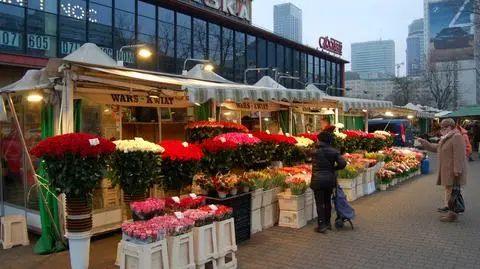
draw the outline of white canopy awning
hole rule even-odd
[[[389,101],[370,100],[364,99],[360,99],[344,97],[329,96],[325,96],[324,99],[331,100],[339,101],[342,105],[343,109],[343,111],[347,112],[351,109],[367,109],[365,110],[374,109],[391,108],[393,107],[393,103]]]
[[[96,44],[90,43],[86,43],[76,50],[70,54],[63,58],[64,61],[78,63],[94,65],[102,66],[117,67],[117,62],[99,48]]]
[[[409,103],[403,107],[405,108],[416,111],[417,117],[420,118],[428,119],[429,118],[433,118],[434,116],[434,114],[424,110],[422,107],[423,106],[412,104],[414,103]]]
[[[226,83],[233,83],[233,82],[226,79],[214,72],[213,71],[205,70],[203,64],[197,64],[185,74],[185,77],[195,79],[217,82]]]
[[[279,84],[279,83],[269,76],[263,76],[260,80],[255,83],[254,86],[270,88],[286,89],[283,85]]]

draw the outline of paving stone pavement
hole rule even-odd
[[[464,196],[467,208],[466,213],[459,217],[458,223],[441,223],[436,208],[442,205],[443,191],[435,185],[436,178],[434,174],[413,180],[389,191],[368,196],[352,203],[357,212],[354,230],[333,231],[325,235],[313,233],[314,223],[298,230],[275,227],[254,235],[251,240],[240,245],[237,255],[240,269],[252,269],[273,268],[277,269],[306,268],[353,268],[357,269],[395,268],[476,269],[480,268],[480,160],[469,164],[470,168],[468,184],[464,190]],[[61,269],[69,268],[68,253],[64,252],[45,256],[34,256],[31,246],[0,251],[0,269],[36,268]],[[118,268],[113,265],[116,252],[116,244],[121,236],[117,234],[92,241],[90,269]]]

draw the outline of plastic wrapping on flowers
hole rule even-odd
[[[163,140],[160,144],[166,151],[162,154],[163,164],[162,162],[164,179],[164,187],[168,190],[174,190],[180,192],[187,186],[191,185],[194,176],[198,170],[200,161],[204,156],[203,152],[199,146],[195,144],[191,144],[177,140]]]
[[[211,139],[218,135],[226,133],[234,132],[249,133],[248,129],[243,125],[231,122],[221,121],[195,121],[197,122],[192,122],[186,125],[186,140],[191,143],[195,143],[196,142],[200,143],[206,139]]]
[[[139,138],[132,140],[118,140],[114,142],[118,147],[109,159],[109,177],[114,185],[120,185],[120,186],[126,195],[145,194],[148,188],[149,188],[156,183],[160,184],[162,172],[161,170],[162,160],[160,154],[164,152],[164,148],[155,144]]]
[[[49,189],[57,194],[63,193],[71,197],[76,197],[85,199],[89,199],[92,192],[99,184],[104,177],[106,165],[106,161],[109,155],[113,153],[116,147],[112,142],[106,139],[88,134],[80,133],[73,133],[69,134],[55,136],[45,139],[32,148],[31,153],[35,156],[43,159],[45,169],[49,177]]]

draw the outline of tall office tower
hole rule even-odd
[[[406,40],[407,44],[406,59],[406,68],[407,76],[418,77],[423,74],[425,57],[425,46],[424,23],[424,18],[413,20],[413,22],[409,25],[409,32],[408,36]]]
[[[359,73],[361,78],[378,78],[395,76],[395,44],[393,40],[380,40],[378,41],[371,41],[351,44],[351,51],[352,71]]]
[[[302,42],[302,10],[291,3],[284,3],[286,4],[274,5],[274,33],[286,38],[293,40],[300,43]]]

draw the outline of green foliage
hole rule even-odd
[[[119,185],[126,194],[131,195],[141,192],[146,192],[148,188],[157,183],[161,183],[161,168],[162,160],[159,154],[151,152],[135,151],[125,153],[125,152],[117,150],[111,156],[109,160],[109,176],[114,185]]]
[[[197,127],[195,128],[190,128],[186,129],[185,134],[186,132],[186,141],[190,143],[196,143],[196,142],[200,143],[204,140],[209,139],[211,139],[221,134],[235,132],[239,132],[241,131],[235,128],[215,127]]]
[[[273,157],[272,155],[272,160],[275,161],[279,161],[283,162],[284,165],[288,166],[292,166],[300,163],[304,163],[306,159],[306,155],[304,151],[303,151],[298,147],[292,144],[284,143],[279,143],[275,150]]]
[[[351,165],[347,165],[344,169],[337,172],[337,177],[343,179],[352,179],[356,178],[359,174],[359,173],[358,169]]]
[[[210,153],[206,152],[204,158],[200,162],[200,170],[206,174],[210,176],[214,176],[218,174],[225,174],[229,172],[232,168],[233,164],[233,160],[235,151],[233,150],[223,150],[215,153]]]
[[[60,158],[44,156],[44,167],[48,176],[50,181],[49,184],[51,190],[57,194],[63,193],[69,196],[88,199],[88,197],[99,184],[105,175],[106,157],[80,157],[79,155],[71,154],[67,154]]]
[[[301,195],[305,193],[308,187],[306,183],[302,183],[300,184],[289,184],[289,187],[291,191],[292,195],[297,195],[295,196]]]
[[[164,159],[162,164],[163,168],[163,172],[164,178],[163,182],[164,186],[167,190],[173,190],[180,191],[187,186],[192,184],[193,177],[198,171],[200,166],[198,161],[191,160],[187,161],[178,160]]]

